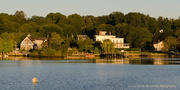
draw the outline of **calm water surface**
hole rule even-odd
[[[125,59],[105,60],[107,59],[87,60],[45,60],[38,60],[34,58],[24,58],[17,60],[0,60],[0,90],[180,90],[180,58],[143,58]],[[39,81],[37,84],[32,84],[32,77],[37,77]]]

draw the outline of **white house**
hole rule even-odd
[[[118,38],[115,36],[110,34],[112,33],[110,31],[108,36],[107,34],[106,36],[106,31],[99,31],[99,35],[95,35],[94,37],[94,41],[99,41],[103,42],[103,40],[108,39],[112,41],[115,45],[115,48],[129,48],[129,44],[128,43],[124,43],[124,38]]]
[[[159,42],[154,44],[153,45],[155,49],[155,51],[162,51],[163,45],[163,41]]]
[[[85,35],[77,35],[76,39],[78,42],[79,38],[82,38],[83,40],[87,40],[85,39],[89,36]]]
[[[20,47],[22,49],[28,50],[33,49],[38,49],[43,47],[41,46],[43,42],[46,42],[48,38],[46,37],[30,37],[30,35],[26,35],[28,36],[21,42]]]

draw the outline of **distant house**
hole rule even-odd
[[[31,49],[37,49],[42,48],[42,43],[47,41],[48,38],[46,37],[31,37],[30,35],[26,35],[28,36],[22,41],[20,45],[20,49],[30,50]]]
[[[85,35],[77,35],[76,39],[78,42],[79,38],[82,38],[83,40],[87,40],[85,39],[89,36]]]
[[[162,51],[163,45],[163,41],[158,41],[158,42],[153,44],[153,45],[155,49],[155,51]]]
[[[106,31],[99,31],[99,35],[95,35],[94,37],[94,41],[99,41],[103,42],[103,40],[108,39],[112,41],[115,45],[115,48],[129,48],[130,47],[128,43],[124,43],[124,38],[119,38],[114,35],[111,35],[111,32],[109,32],[109,35],[106,35]]]

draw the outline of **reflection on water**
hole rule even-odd
[[[37,62],[39,63],[107,63],[122,64],[135,64],[150,65],[171,65],[171,64],[173,65],[180,64],[180,58],[161,58],[163,57],[159,58],[129,58],[113,59],[95,59],[81,58],[74,60],[76,59],[70,60],[72,59],[55,58],[50,58],[46,57],[48,58],[40,57],[10,57],[5,59],[6,60],[16,60],[14,61],[23,60],[21,63],[28,63],[27,60],[32,60],[36,60],[36,64]],[[23,62],[25,60],[27,61]],[[43,59],[43,62],[42,61]]]
[[[179,64],[180,60],[179,58],[133,58],[111,59],[96,59],[84,60],[86,59],[78,60],[65,60],[57,58],[43,58],[21,57],[13,57],[6,60],[0,60],[0,90],[165,90],[180,90],[180,87],[177,85],[180,85],[180,72],[178,64]],[[163,85],[165,86],[172,85],[175,86],[170,88],[162,87],[157,88],[155,87],[138,87],[141,86],[145,86],[147,85]],[[32,81],[33,76],[38,78],[38,83],[33,85]]]

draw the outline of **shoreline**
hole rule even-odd
[[[101,54],[88,54],[87,56],[87,53],[81,54],[75,54],[64,56],[42,56],[38,55],[22,54],[8,54],[9,57],[14,57],[12,56],[17,57],[31,57],[46,58],[65,58],[70,59],[85,58],[96,58],[100,57],[102,58],[106,57],[104,58],[126,58],[141,57],[151,57],[149,58],[154,57],[160,57],[175,58],[180,58],[180,54],[176,54],[170,55],[163,53],[152,53],[146,52],[148,53],[119,53],[121,54],[117,53],[113,53]]]

